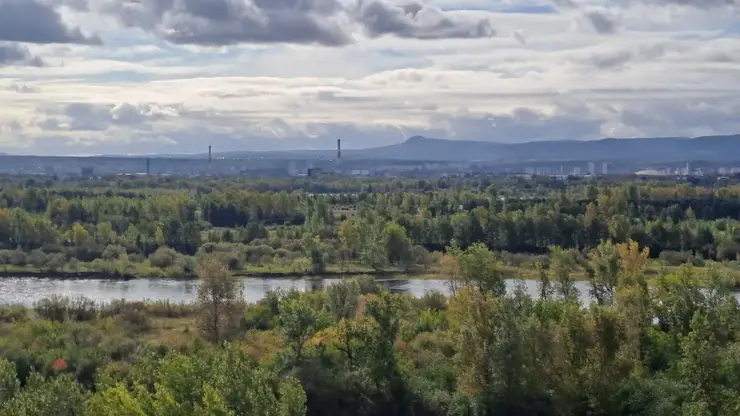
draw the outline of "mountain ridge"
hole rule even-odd
[[[691,137],[661,137],[624,139],[620,138],[609,138],[587,141],[569,140],[538,141],[518,143],[508,143],[430,138],[422,136],[413,136],[400,143],[385,146],[362,149],[342,149],[342,159],[367,159],[452,162],[461,161],[510,162],[540,161],[545,162],[590,160],[597,161],[642,160],[654,162],[671,162],[687,160],[740,160],[740,134]],[[277,158],[332,159],[336,157],[336,150],[319,150],[255,151],[245,151],[214,153],[214,157],[250,157]],[[208,157],[205,153],[194,157]]]

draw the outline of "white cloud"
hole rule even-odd
[[[590,0],[554,3],[547,0],[432,0],[421,6],[398,8],[401,2],[371,2],[373,9],[351,9],[352,0],[307,2],[329,13],[343,13],[355,20],[334,20],[353,40],[345,42],[330,41],[331,31],[303,32],[316,37],[311,43],[260,32],[198,32],[212,41],[196,41],[184,46],[182,34],[175,38],[159,31],[176,23],[153,8],[135,25],[107,0],[65,0],[67,7],[55,8],[55,32],[65,44],[43,42],[38,36],[25,43],[17,32],[6,50],[17,62],[0,69],[0,150],[51,154],[201,151],[209,142],[222,149],[269,149],[299,147],[331,147],[338,137],[349,147],[367,147],[397,142],[416,133],[445,138],[514,142],[527,140],[688,135],[740,132],[740,14],[733,4],[702,7],[685,6],[681,0],[613,2]],[[228,46],[210,46],[217,35],[227,35]],[[199,13],[177,9],[182,19]],[[63,0],[43,0],[36,4],[57,5]],[[213,10],[197,19],[218,19]],[[275,17],[275,9],[261,9],[265,16]],[[228,0],[222,4],[246,4],[246,0]],[[98,36],[103,45],[89,45]],[[33,58],[44,65],[26,65]]]

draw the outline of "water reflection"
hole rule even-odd
[[[27,278],[0,279],[0,304],[23,304],[29,306],[41,299],[55,295],[70,296],[84,296],[99,302],[109,302],[119,299],[134,301],[143,300],[168,300],[172,302],[190,302],[195,298],[198,282],[194,280],[189,281],[166,279],[139,279],[127,281],[95,280],[66,280]],[[316,278],[306,279],[269,279],[243,278],[245,300],[251,303],[261,300],[269,290],[281,290],[318,291],[341,280]],[[425,293],[434,291],[449,294],[450,290],[447,280],[422,280],[380,279],[376,281],[393,292],[400,293],[408,293],[415,297],[422,297]],[[539,294],[537,282],[533,280],[516,281],[511,279],[507,283],[507,292],[512,293],[519,287],[535,299]],[[580,300],[585,305],[593,300],[589,295],[589,288],[587,282],[576,282]]]

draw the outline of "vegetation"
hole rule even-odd
[[[602,243],[588,260],[593,272],[590,285],[595,301],[587,305],[580,304],[568,272],[575,259],[572,252],[560,249],[541,278],[541,296],[534,298],[519,290],[507,294],[503,289],[502,265],[485,246],[451,247],[449,264],[456,293],[449,298],[434,292],[417,299],[384,290],[369,279],[345,280],[319,292],[271,292],[258,304],[243,305],[228,269],[214,256],[202,258],[197,270],[203,281],[195,305],[115,302],[104,306],[86,299],[51,298],[37,303],[33,309],[6,306],[0,314],[0,415],[426,415],[564,414],[735,415],[739,406],[740,312],[736,298],[727,290],[720,273],[713,274],[709,290],[701,288],[694,266],[684,265],[676,273],[660,276],[649,286],[645,272],[650,252],[634,242],[620,244]]]
[[[740,306],[732,291],[740,271],[740,189],[673,182],[559,181],[546,178],[522,179],[355,180],[329,177],[315,180],[107,179],[81,182],[28,179],[0,179],[0,261],[5,273],[100,273],[111,276],[199,277],[200,283],[194,304],[119,301],[103,305],[87,298],[50,297],[30,307],[5,305],[0,310],[0,416],[93,415],[476,415],[731,415],[740,410]],[[263,274],[377,272],[438,273],[450,282],[450,296],[431,292],[418,299],[388,291],[369,277],[346,279],[317,292],[270,292],[257,304],[245,304],[238,275],[259,272]],[[508,291],[506,280],[514,275],[538,280],[537,297],[520,288]],[[579,293],[578,279],[588,281],[589,294]]]
[[[740,188],[733,186],[713,188],[704,185],[673,182],[558,181],[547,178],[515,179],[358,180],[328,177],[323,179],[122,179],[114,178],[83,182],[28,179],[0,179],[0,274],[23,275],[27,273],[143,277],[195,277],[198,258],[214,255],[236,275],[271,275],[386,272],[412,274],[444,274],[442,256],[451,241],[463,249],[479,243],[496,253],[511,277],[511,269],[522,269],[533,278],[536,264],[554,247],[575,251],[581,264],[603,240],[621,244],[631,239],[650,249],[651,257],[664,266],[703,265],[708,261],[736,262],[740,248]]]

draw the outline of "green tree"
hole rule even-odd
[[[280,302],[280,306],[279,319],[284,340],[291,353],[290,359],[294,363],[300,362],[303,358],[304,347],[309,340],[320,331],[331,325],[331,316],[322,308],[315,307],[309,300],[309,295],[306,294],[295,297],[285,297]]]
[[[386,255],[390,264],[403,265],[407,268],[410,266],[413,260],[412,255],[412,242],[408,237],[405,229],[397,224],[390,221],[384,228],[382,237],[385,247]]]
[[[465,284],[476,288],[479,292],[484,294],[491,293],[496,296],[503,296],[506,292],[506,286],[505,277],[499,266],[498,262],[494,254],[483,243],[474,243],[464,251],[458,255],[458,259],[461,278]]]

